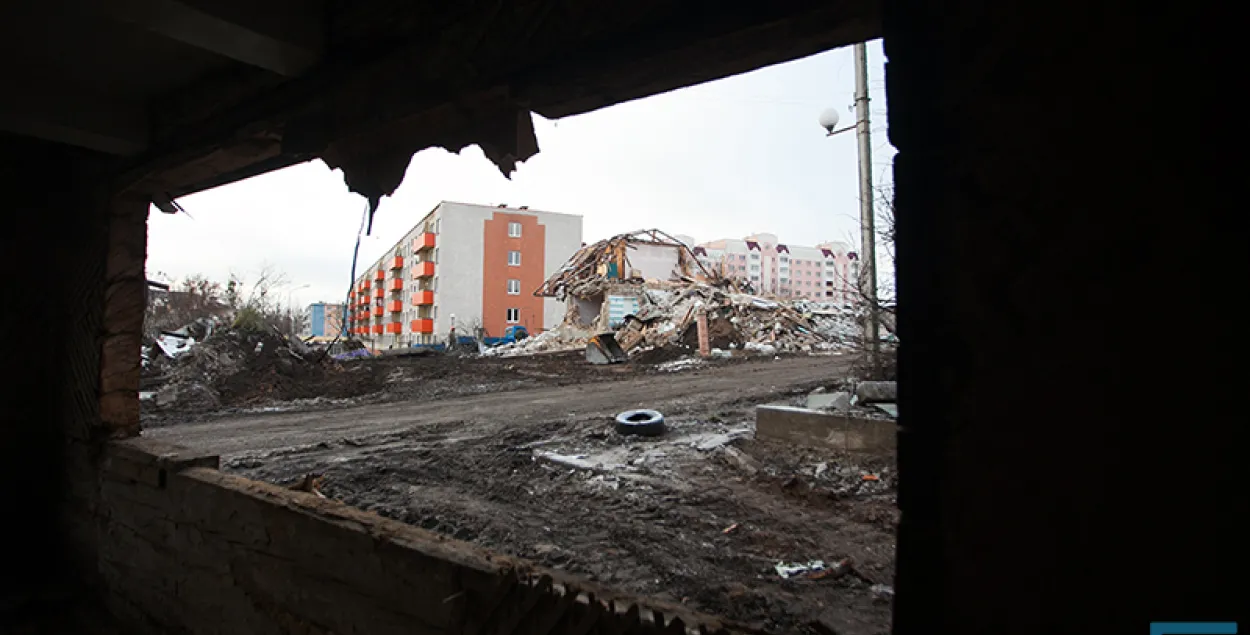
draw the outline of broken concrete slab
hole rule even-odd
[[[855,393],[857,403],[862,404],[866,404],[882,402],[897,402],[897,383],[893,381],[865,381],[860,383],[856,386]]]
[[[806,407],[810,409],[821,410],[828,410],[847,411],[851,406],[851,396],[848,392],[842,391],[829,393],[825,392],[814,392],[808,395],[806,402]]]
[[[820,445],[848,451],[883,452],[893,452],[896,446],[897,425],[892,421],[857,418],[837,413],[779,405],[767,405],[757,407],[756,438],[774,438],[809,445]]]
[[[896,403],[888,403],[884,402],[882,403],[874,403],[873,406],[896,420],[898,417],[898,408]]]

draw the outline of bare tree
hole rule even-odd
[[[282,304],[278,289],[287,283],[287,277],[270,265],[265,263],[257,273],[256,278],[250,283],[240,274],[232,272],[225,291],[225,300],[235,312],[234,327],[239,329],[256,331],[276,329],[285,333],[293,333],[292,329],[294,321],[290,310]]]

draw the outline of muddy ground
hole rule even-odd
[[[679,364],[588,367],[574,355],[502,359],[414,358],[370,361],[391,380],[378,402],[305,405],[288,412],[210,414],[195,421],[167,418],[144,434],[223,454],[223,469],[284,485],[312,472],[325,474],[324,494],[364,509],[598,581],[617,590],[683,602],[697,610],[775,632],[888,633],[891,607],[890,592],[874,585],[892,584],[896,518],[894,457],[850,455],[753,438],[753,406],[786,399],[840,379],[848,366],[837,357],[787,358],[686,366]],[[612,430],[611,415],[638,406],[663,411],[670,430],[659,438],[623,437]],[[777,563],[822,560],[829,565],[850,558],[849,573],[816,579],[779,577]]]

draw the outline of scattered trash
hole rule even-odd
[[[729,534],[735,531],[739,528],[739,523],[734,523],[722,530],[722,534]]]
[[[791,563],[779,562],[774,568],[778,575],[784,579],[788,579],[800,576],[812,579],[820,579],[834,575],[842,575],[849,567],[849,560],[844,560],[829,568],[823,560],[814,560],[804,563],[797,562]]]
[[[894,590],[891,585],[881,584],[875,584],[870,587],[870,590],[873,594],[883,598],[892,598],[894,595]]]
[[[880,477],[874,474],[865,474],[861,477],[863,481],[879,481]]]
[[[835,579],[853,571],[852,562],[848,557],[830,567],[824,567],[818,570],[812,571],[805,576],[809,579],[817,580],[822,579]]]
[[[677,372],[701,366],[705,363],[697,358],[681,358],[679,359],[662,363],[657,366],[657,370],[664,372]]]
[[[626,435],[659,436],[665,432],[664,418],[662,414],[654,410],[639,409],[622,412],[615,417],[615,428],[618,433]]]

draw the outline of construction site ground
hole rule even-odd
[[[224,470],[279,484],[291,484],[311,473],[325,475],[321,491],[328,497],[427,529],[582,576],[619,591],[685,603],[694,609],[767,631],[872,634],[889,632],[895,543],[897,473],[893,456],[849,454],[753,438],[754,405],[791,399],[842,379],[850,364],[836,356],[588,367],[578,353],[495,359],[434,356],[368,360],[369,372],[385,379],[382,392],[358,400],[317,401],[221,412],[150,417],[144,435],[221,454]],[[613,416],[633,407],[657,409],[667,417],[668,431],[661,437],[622,436],[613,430]],[[849,558],[849,564],[821,577],[779,576],[776,564],[822,560],[830,566]]]

